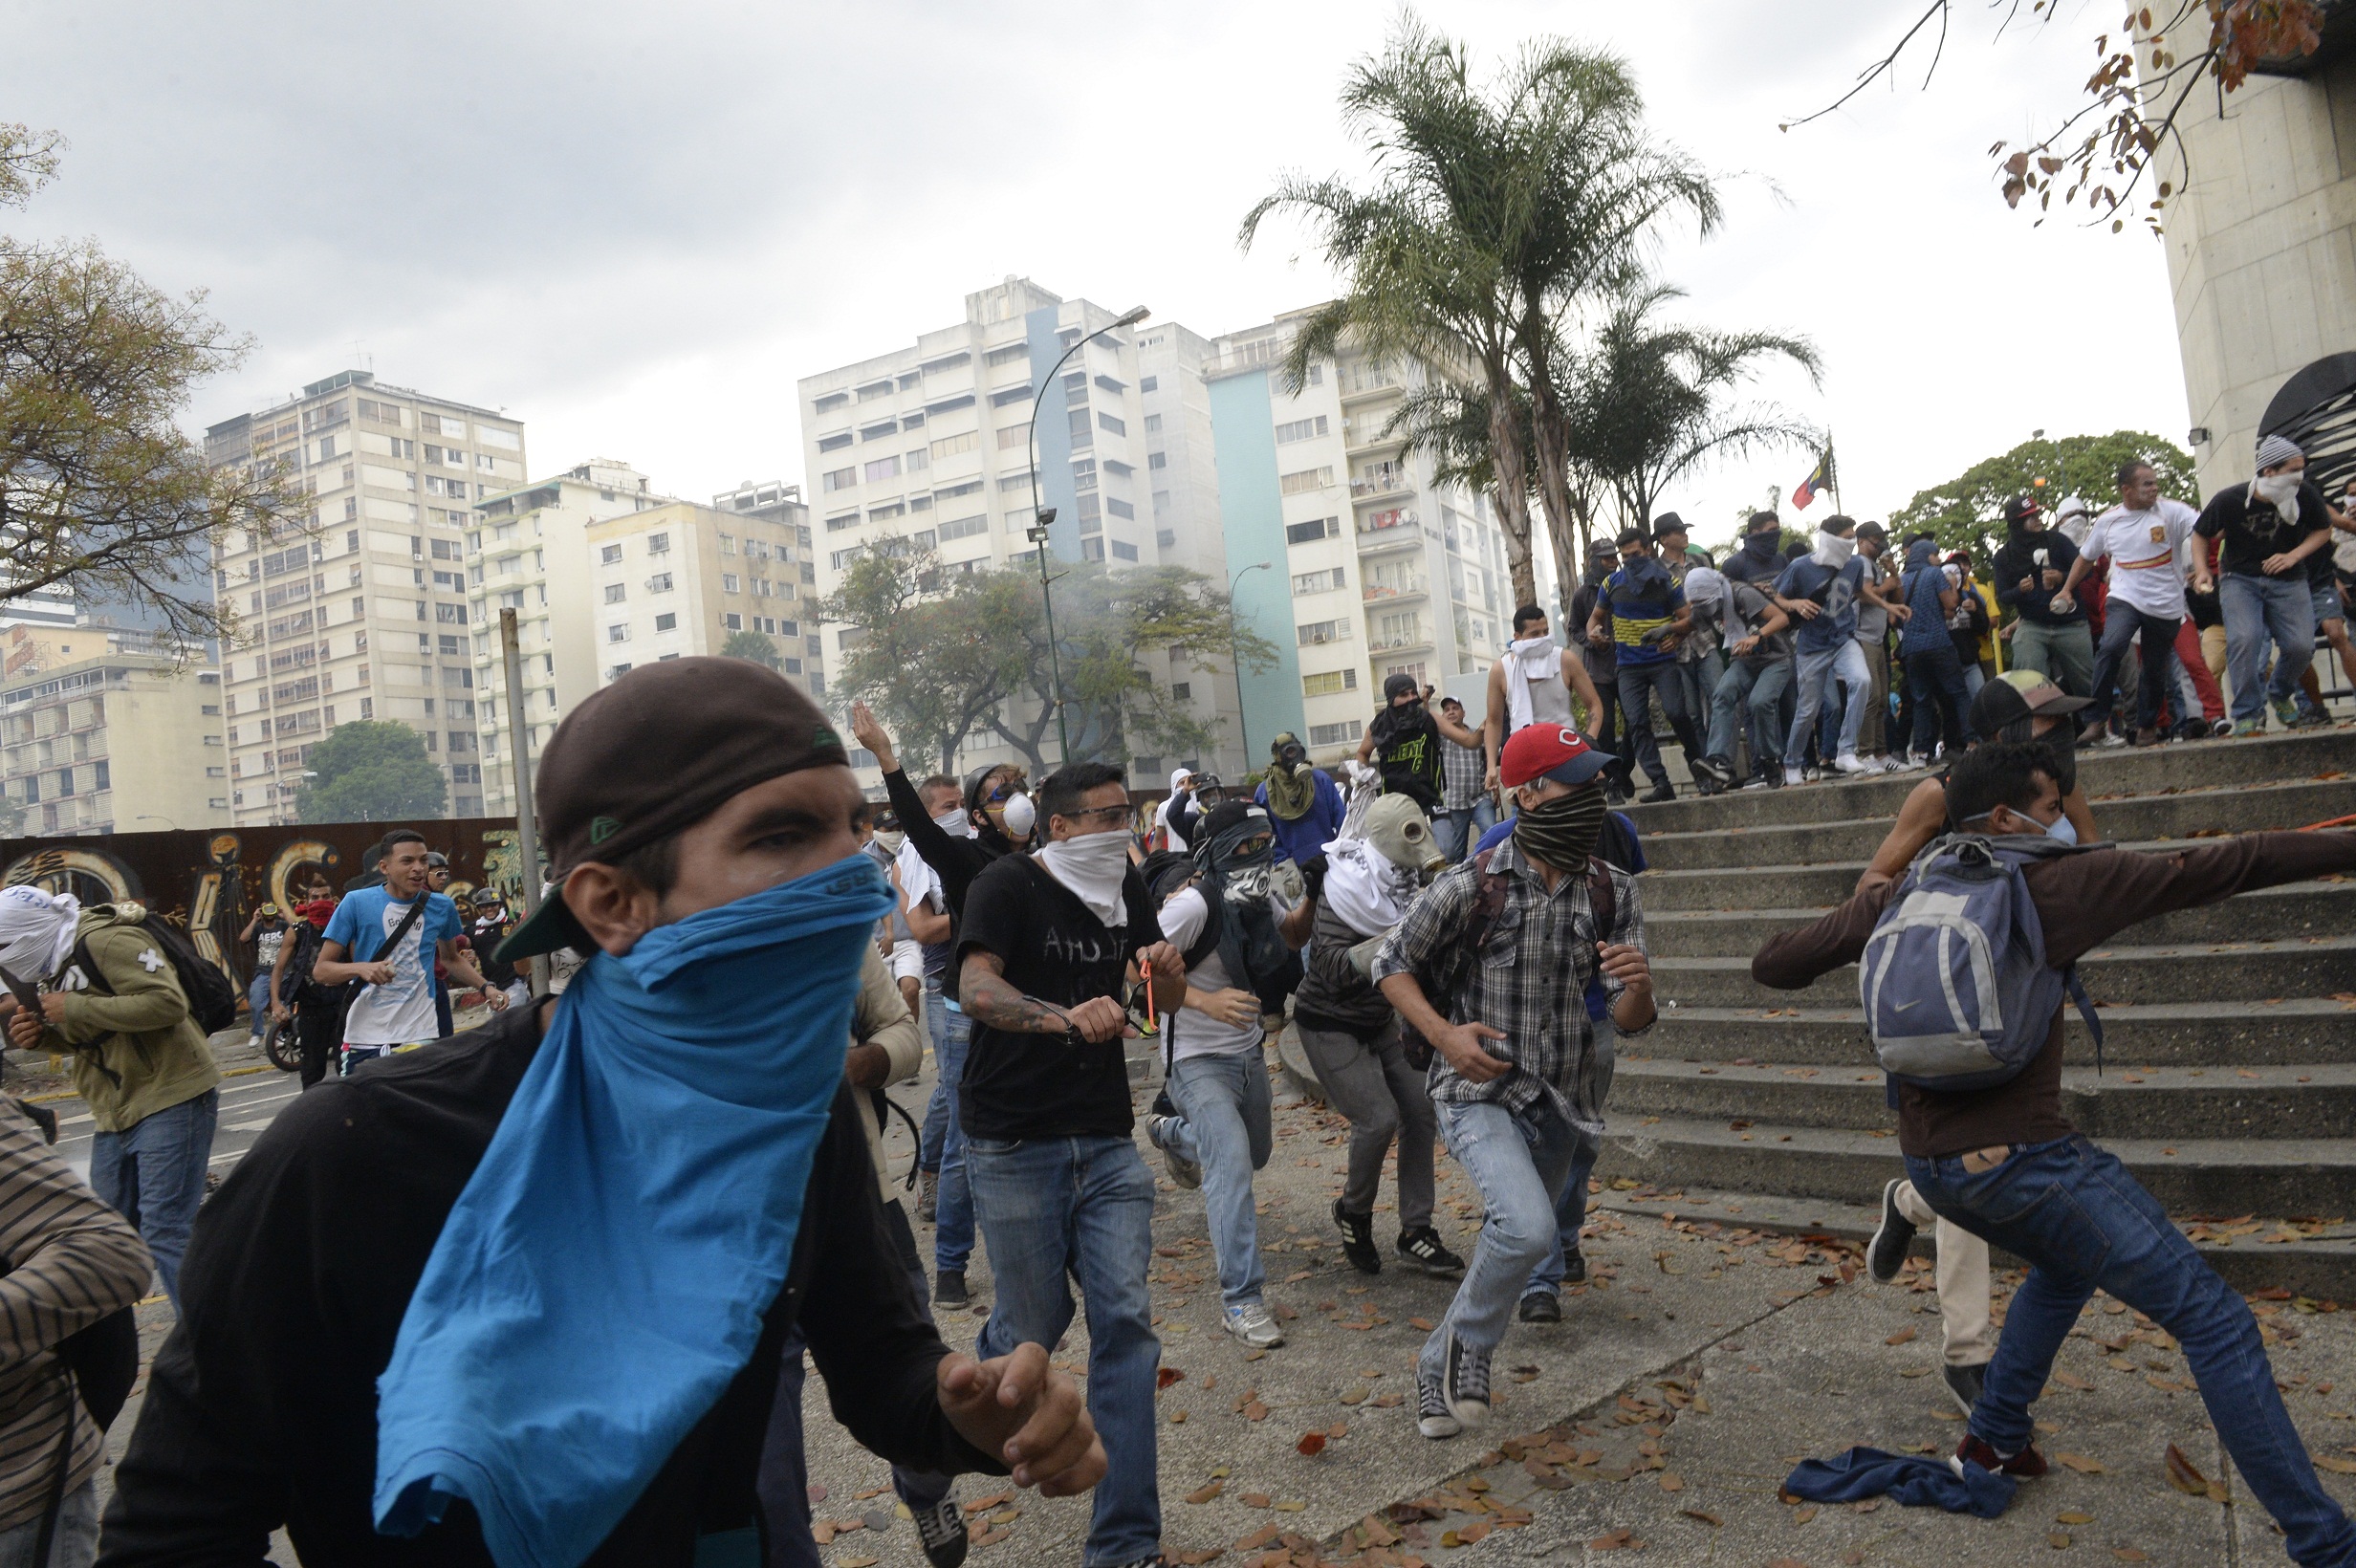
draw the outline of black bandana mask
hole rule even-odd
[[[1591,780],[1569,794],[1522,810],[1515,820],[1514,840],[1524,856],[1564,872],[1582,874],[1599,838],[1608,805],[1601,783]]]

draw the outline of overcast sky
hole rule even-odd
[[[521,4],[499,0],[381,7],[0,2],[0,119],[60,130],[71,142],[60,179],[3,224],[19,235],[92,236],[164,288],[208,288],[214,314],[259,345],[243,369],[200,390],[191,426],[259,406],[361,359],[383,380],[521,416],[537,474],[599,454],[630,460],[667,492],[702,498],[745,479],[802,478],[795,379],[889,349],[961,316],[963,294],[1013,272],[1118,309],[1136,301],[1209,336],[1327,296],[1332,279],[1289,229],[1240,253],[1236,222],[1281,171],[1366,173],[1334,109],[1345,68],[1380,46],[1393,13],[1379,5],[1218,0],[1150,4]],[[1826,103],[1911,20],[1916,5],[1711,0],[1707,5],[1456,0],[1426,12],[1474,44],[1485,63],[1550,30],[1629,59],[1659,131],[1726,178],[1730,221],[1707,243],[1679,235],[1662,258],[1692,323],[1803,333],[1823,350],[1825,386],[1781,378],[1768,391],[1837,433],[1846,509],[1870,517],[2029,435],[2146,428],[2181,443],[2188,416],[2159,245],[2009,212],[1995,193],[1986,148],[2028,137],[2073,108],[2111,9],[2063,1],[2060,22],[1996,38],[1997,13],[1963,0],[1943,64],[1925,90],[1927,55],[1833,118],[1780,135],[1777,122]],[[1790,491],[1810,461],[1791,452],[1718,471],[1666,498],[1712,540],[1772,484]]]

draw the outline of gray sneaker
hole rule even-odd
[[[1490,1414],[1490,1355],[1462,1343],[1451,1328],[1446,1340],[1442,1391],[1448,1412],[1465,1428],[1480,1426]]]
[[[1181,1118],[1153,1114],[1147,1117],[1147,1138],[1163,1152],[1167,1168],[1172,1180],[1183,1189],[1199,1189],[1202,1184],[1202,1171],[1199,1164],[1179,1154],[1165,1142],[1167,1129],[1182,1122]]]
[[[1255,1349],[1278,1348],[1285,1343],[1283,1332],[1263,1302],[1254,1301],[1226,1308],[1221,1318],[1224,1330]]]
[[[1437,1440],[1454,1437],[1462,1431],[1462,1424],[1450,1411],[1440,1380],[1419,1370],[1417,1380],[1419,1434],[1427,1438]]]

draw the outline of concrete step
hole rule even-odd
[[[2316,1063],[2299,1066],[2161,1068],[2066,1068],[2062,1087],[2062,1110],[2079,1129],[2100,1139],[2326,1139],[2346,1136],[2356,1125],[2356,1063]],[[1897,1114],[1887,1103],[1883,1075],[1871,1067],[1748,1067],[1648,1058],[1622,1060],[1614,1079],[1610,1106],[1613,1123],[1648,1116],[1858,1130],[1895,1130]]]
[[[1860,1205],[1874,1203],[1889,1177],[1903,1174],[1895,1137],[1865,1131],[1784,1125],[1762,1122],[1739,1130],[1723,1120],[1613,1118],[1598,1170],[1606,1180],[1626,1177],[1659,1187],[1676,1184],[1822,1198]],[[2193,1140],[2104,1139],[2104,1143],[2171,1212],[2292,1214],[2344,1216],[2356,1211],[2356,1139],[2215,1139]]]
[[[2078,753],[2079,774],[2091,798],[2310,779],[2327,771],[2356,773],[2356,725],[2345,723],[2333,727],[2234,741],[2215,741],[2141,749],[2095,749]],[[1645,835],[1894,816],[1905,796],[1926,775],[1920,772],[1864,779],[1836,779],[1782,790],[1738,791],[1707,799],[1692,793],[1684,767],[1672,762],[1669,770],[1682,796],[1674,802],[1625,807]]]
[[[2164,915],[2127,928],[2121,939],[2152,944],[2195,944],[2244,941],[2281,941],[2356,931],[2356,882],[2298,883],[2241,895],[2225,903]],[[1772,936],[1812,923],[1827,911],[1822,907],[1736,910],[1656,910],[1647,902],[1646,943],[1654,958],[1748,957]],[[1647,896],[1654,884],[1648,876],[1639,885]]]
[[[2290,1065],[2325,1062],[2356,1062],[2356,1002],[2292,996],[2283,1000],[2181,1002],[2103,1009],[2106,1064],[2200,1067]],[[1665,1007],[1655,1030],[1627,1042],[1623,1051],[1676,1059],[1733,1062],[1745,1057],[1761,1064],[1872,1067],[1873,1059],[1861,1011],[1852,1006],[1768,1009]],[[2064,1011],[2066,1062],[2094,1066],[2092,1040],[2073,1009]]]
[[[2098,1004],[2143,1005],[2195,999],[2214,1001],[2324,996],[2356,990],[2356,938],[2310,938],[2286,942],[2167,945],[2115,944],[2089,953],[2079,969],[2089,993]],[[1802,991],[1774,991],[1752,980],[1749,956],[1656,958],[1652,969],[1657,995],[1685,1007],[1738,1007],[1838,1006],[1858,997],[1858,968],[1850,964],[1827,972]]]
[[[2356,784],[2344,780],[2254,784],[2123,797],[2095,805],[2097,822],[2107,841],[2127,843],[2184,839],[2226,829],[2235,832],[2294,829],[2356,811]],[[1782,866],[1868,860],[1889,832],[1895,813],[1886,817],[1645,834],[1643,843],[1648,865],[1663,872],[1718,867]]]

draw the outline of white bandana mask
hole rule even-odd
[[[1116,829],[1051,842],[1037,852],[1040,862],[1057,881],[1077,896],[1108,928],[1126,926],[1126,906],[1122,888],[1128,869],[1129,835]]]

